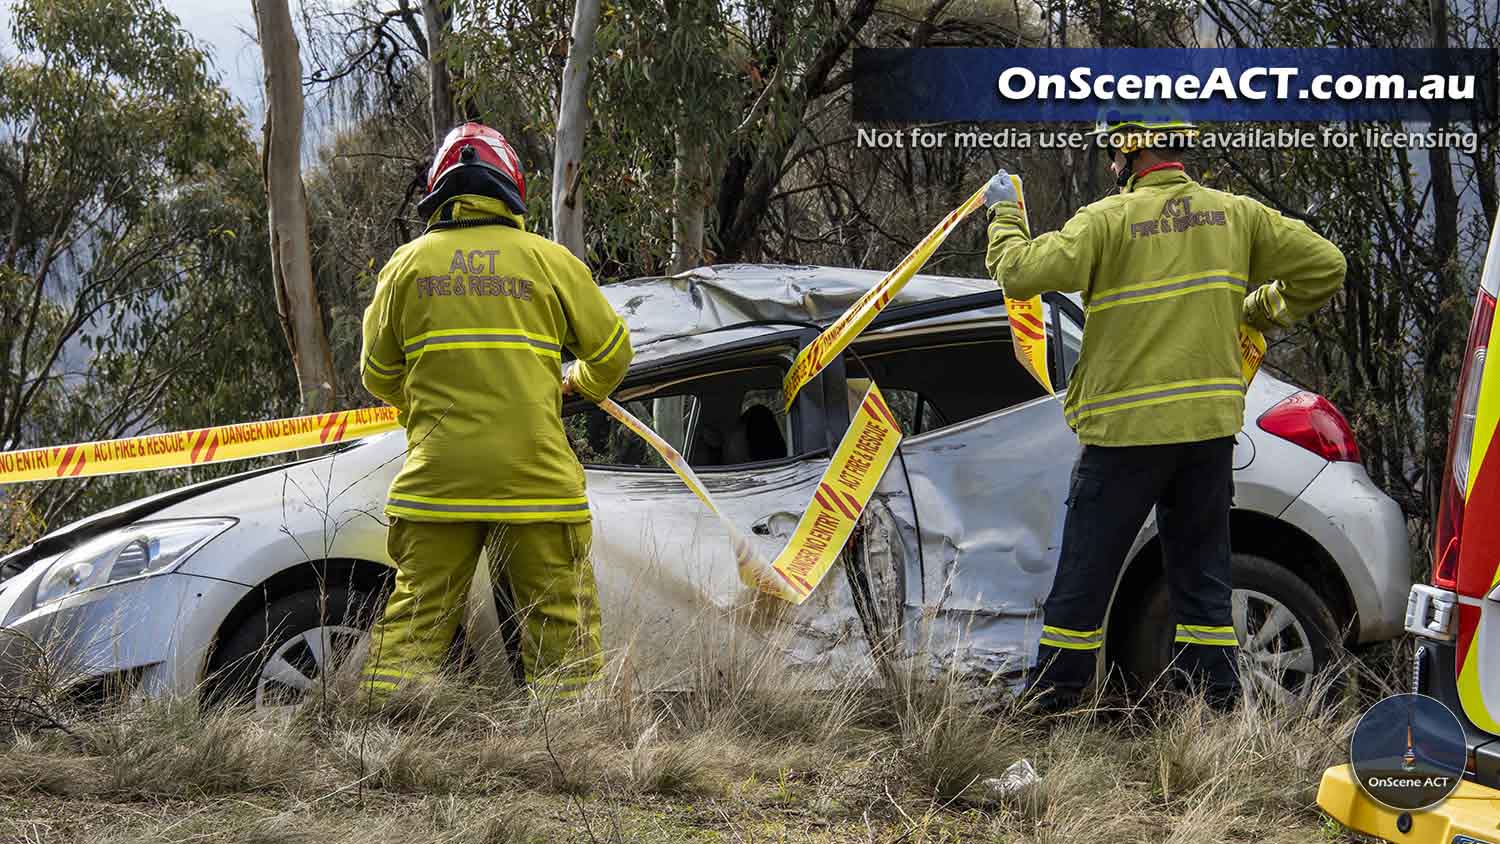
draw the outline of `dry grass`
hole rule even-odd
[[[1064,717],[1036,718],[1000,690],[977,690],[946,678],[896,672],[894,684],[853,676],[833,690],[816,690],[760,655],[741,664],[705,665],[685,690],[667,694],[616,683],[566,705],[532,698],[508,685],[465,674],[403,689],[387,706],[375,711],[346,678],[331,683],[291,717],[269,717],[239,708],[202,711],[190,701],[162,701],[85,711],[56,710],[52,724],[26,718],[0,736],[0,841],[310,842],[743,841],[1269,841],[1343,840],[1312,804],[1320,772],[1341,759],[1355,707],[1337,702],[1317,705],[1260,703],[1220,716],[1194,698],[1163,699],[1127,712],[1096,706]],[[984,783],[1021,757],[1033,761],[1042,778],[1019,791],[998,795]]]

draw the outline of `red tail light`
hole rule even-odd
[[[1307,392],[1299,392],[1279,402],[1259,417],[1257,424],[1262,430],[1292,442],[1330,461],[1360,462],[1360,454],[1352,430],[1343,415],[1323,396]]]
[[[1469,334],[1468,348],[1458,385],[1458,396],[1450,429],[1450,436],[1437,519],[1434,528],[1433,585],[1447,589],[1456,589],[1457,571],[1476,416],[1488,342],[1496,308],[1496,298],[1481,290],[1478,296]]]

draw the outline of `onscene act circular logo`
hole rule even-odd
[[[1421,694],[1397,694],[1381,700],[1362,716],[1353,733],[1350,751],[1351,764],[1359,784],[1372,799],[1393,809],[1411,811],[1430,808],[1448,797],[1461,781],[1467,754],[1462,727],[1454,713],[1438,700]]]

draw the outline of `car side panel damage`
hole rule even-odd
[[[906,638],[911,646],[931,655],[937,664],[963,675],[1017,675],[1035,660],[1042,606],[1057,564],[1070,467],[1079,449],[1067,426],[1059,424],[1060,405],[1048,396],[911,439],[903,447],[920,524],[922,576],[907,581]]]
[[[642,683],[677,685],[708,648],[733,647],[752,658],[776,650],[795,671],[834,672],[868,665],[868,649],[845,573],[836,567],[807,602],[795,607],[742,585],[738,576],[729,539],[721,523],[671,474],[608,470],[592,467],[589,471],[589,495],[594,507],[594,564],[604,609],[604,647],[621,651]],[[763,558],[770,559],[784,546],[800,518],[801,503],[810,499],[827,464],[826,460],[802,460],[778,467],[704,473],[702,477],[727,517],[749,532]]]

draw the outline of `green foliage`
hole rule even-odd
[[[211,73],[206,56],[160,3],[149,0],[87,0],[65,3],[19,0],[11,26],[22,56],[0,66],[0,179],[10,187],[0,197],[0,361],[0,435],[14,449],[252,418],[284,408],[290,378],[277,338],[263,230],[265,213],[255,154],[243,117]],[[50,523],[175,480],[154,475],[40,486],[31,504]]]
[[[313,269],[334,356],[335,368],[344,384],[360,384],[358,367],[363,311],[373,293],[378,272],[396,248],[421,231],[421,221],[415,219],[414,207],[425,182],[426,164],[430,154],[424,113],[415,98],[409,97],[398,105],[401,111],[365,121],[335,136],[318,151],[318,164],[305,175],[312,225]],[[379,403],[360,389],[351,405],[366,405]]]
[[[19,144],[31,153],[30,182],[46,190],[26,192],[27,212],[41,223],[53,223],[91,198],[119,211],[139,211],[170,180],[188,177],[199,167],[247,150],[247,139],[226,91],[211,77],[205,55],[178,26],[177,18],[151,0],[86,0],[64,3],[23,0],[15,4],[12,34],[21,50],[41,53],[39,62],[20,61],[6,66],[0,92],[0,125],[6,126],[8,145]]]
[[[1417,526],[1417,547],[1428,547],[1426,529],[1442,478],[1449,422],[1474,291],[1495,211],[1496,151],[1500,144],[1500,127],[1493,122],[1457,128],[1476,131],[1478,145],[1473,155],[1456,150],[1409,150],[1360,144],[1348,149],[1224,150],[1205,160],[1209,184],[1249,194],[1290,215],[1299,217],[1340,246],[1350,266],[1343,291],[1330,305],[1274,342],[1269,360],[1285,377],[1329,396],[1349,418],[1357,434],[1365,463],[1376,483],[1397,500]],[[1233,35],[1241,46],[1426,47],[1436,38],[1427,6],[1361,2],[1352,3],[1315,2],[1271,6],[1240,22]],[[1496,46],[1495,8],[1453,6],[1450,30],[1441,43]],[[1443,201],[1439,175],[1446,171],[1455,175],[1457,192],[1451,202]]]
[[[703,154],[712,176],[704,189],[712,231],[722,175],[754,159],[762,147],[786,144],[801,131],[807,100],[801,77],[827,37],[843,23],[826,8],[783,0],[745,5],[717,0],[620,0],[604,3],[588,97],[593,118],[586,144],[583,190],[588,206],[588,245],[592,263],[604,278],[634,277],[664,271],[670,252],[676,152],[681,148]],[[549,140],[555,131],[555,96],[567,50],[568,10],[559,4],[458,2],[458,19],[467,22],[453,37],[452,58],[464,67],[465,94],[476,102],[481,116],[508,133],[528,168],[529,216],[546,232],[550,218],[551,174]]]
[[[743,35],[719,0],[686,0],[662,5],[648,0],[625,0],[607,5],[602,12],[591,102],[599,118],[589,137],[586,155],[589,186],[591,245],[608,274],[654,274],[664,271],[671,248],[675,155],[679,147],[705,152],[708,164],[723,166],[723,150],[741,116],[745,91],[740,77],[746,52]]]

